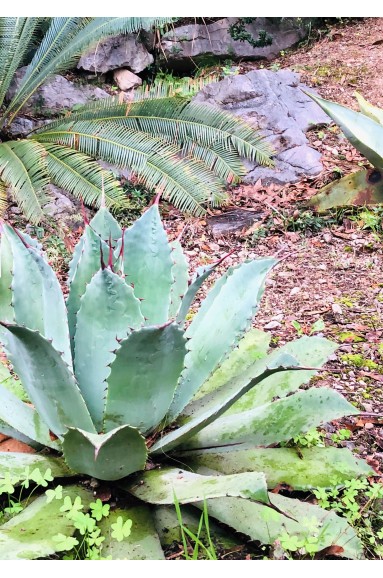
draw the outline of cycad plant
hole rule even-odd
[[[110,172],[102,169],[95,159],[100,159],[121,168],[126,168],[149,189],[156,188],[163,191],[163,195],[181,209],[200,215],[207,203],[218,204],[225,199],[223,184],[238,182],[245,171],[241,157],[270,165],[270,149],[255,131],[238,118],[217,109],[190,103],[184,93],[170,87],[138,91],[132,101],[121,103],[118,99],[112,98],[93,103],[32,133],[25,139],[14,141],[8,139],[10,125],[36,90],[53,74],[67,70],[76,63],[84,50],[107,36],[146,29],[167,22],[170,18],[52,18],[49,27],[28,65],[17,92],[10,101],[6,103],[6,95],[17,69],[27,61],[30,48],[47,18],[0,18],[0,139],[0,195],[4,206],[8,189],[29,220],[37,223],[42,217],[44,204],[47,200],[47,187],[50,182],[80,197],[87,203],[99,205],[103,179],[107,205],[111,207],[124,205],[125,197],[122,188]]]
[[[40,455],[0,454],[0,475],[6,488],[28,468],[51,468],[53,478],[72,478],[82,474],[102,480],[124,492],[129,518],[133,520],[132,534],[119,558],[161,558],[160,531],[176,517],[172,503],[202,507],[205,499],[211,516],[260,542],[273,543],[283,530],[300,537],[309,531],[304,520],[315,518],[317,550],[336,544],[344,557],[359,558],[363,553],[354,531],[338,516],[294,499],[267,492],[282,483],[296,490],[324,487],[372,472],[366,463],[354,457],[348,449],[308,448],[299,453],[292,447],[275,447],[322,423],[358,412],[338,393],[325,387],[300,390],[336,347],[323,337],[305,337],[268,354],[269,336],[260,330],[249,330],[262,295],[265,277],[276,262],[270,258],[255,259],[230,268],[215,282],[196,314],[190,308],[199,288],[216,267],[207,265],[188,283],[187,262],[179,242],[169,243],[155,203],[130,229],[122,231],[107,209],[102,207],[85,230],[75,250],[69,273],[69,292],[66,303],[56,277],[35,241],[4,223],[1,238],[0,316],[4,348],[32,403],[27,404],[0,384],[0,431],[45,451]],[[43,494],[0,528],[0,558],[36,558],[50,555],[58,548],[49,530],[53,519],[56,533],[68,532],[68,521],[58,502],[48,502]],[[71,482],[64,494],[73,501],[80,494],[85,508],[92,499],[92,492]],[[102,554],[114,552],[111,537]]]

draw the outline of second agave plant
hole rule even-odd
[[[106,209],[102,207],[85,230],[74,252],[69,272],[69,291],[66,302],[56,277],[35,240],[3,223],[1,238],[0,314],[2,342],[31,403],[25,403],[0,384],[0,431],[46,452],[29,458],[30,463],[46,463],[59,478],[83,474],[111,482],[115,481],[141,504],[139,512],[129,511],[138,533],[131,538],[142,542],[143,528],[157,537],[152,513],[140,518],[145,503],[160,510],[153,513],[161,518],[161,508],[173,504],[175,496],[180,504],[200,504],[206,498],[210,515],[257,540],[273,542],[283,526],[299,534],[304,517],[317,516],[322,526],[319,545],[322,549],[336,543],[348,557],[361,557],[360,543],[345,521],[314,506],[267,492],[282,482],[298,490],[329,485],[332,479],[342,480],[371,472],[370,468],[346,449],[312,448],[303,451],[303,460],[293,448],[277,446],[322,423],[357,411],[337,392],[324,387],[299,390],[316,372],[309,367],[320,367],[336,346],[324,338],[313,337],[300,339],[268,354],[269,335],[250,327],[262,295],[266,275],[277,262],[271,258],[251,260],[228,269],[213,285],[196,314],[188,314],[197,292],[216,266],[200,268],[192,280],[188,279],[187,262],[179,242],[169,243],[159,215],[156,203],[129,229],[124,232]],[[54,543],[36,533],[33,518],[40,526],[43,514],[59,523],[61,514],[39,497],[29,515],[24,512],[0,527],[0,558],[23,557],[28,542],[29,557],[43,557],[55,551]],[[27,459],[21,454],[0,455],[0,477],[23,467]],[[272,509],[281,518],[278,523],[262,521],[263,511]],[[76,497],[78,488],[72,485],[65,490]],[[26,535],[25,516],[29,517],[30,533]],[[153,551],[145,551],[142,557],[154,557]]]

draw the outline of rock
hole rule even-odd
[[[242,230],[251,226],[256,220],[260,220],[262,217],[260,214],[253,211],[247,211],[240,209],[235,209],[237,210],[229,211],[217,216],[208,217],[207,222],[208,226],[213,236],[219,236],[241,232]]]
[[[128,68],[135,73],[139,73],[153,63],[154,59],[153,57],[139,40],[137,35],[129,34],[109,38],[104,41],[97,44],[95,48],[83,55],[80,60],[77,67],[89,71],[97,73],[103,73],[121,68]]]
[[[50,200],[44,207],[44,212],[53,218],[59,225],[76,230],[79,226],[83,225],[83,220],[80,202],[76,200],[67,192],[53,185],[49,185],[49,194]]]
[[[293,287],[290,292],[290,296],[293,296],[300,292],[300,288],[298,287]]]
[[[141,85],[143,80],[139,77],[133,73],[126,69],[118,69],[114,71],[113,76],[116,83],[120,90],[125,91],[135,88]]]
[[[32,114],[38,116],[46,114],[50,116],[68,109],[72,109],[75,105],[84,104],[91,100],[96,100],[109,97],[108,93],[100,88],[87,85],[79,86],[60,75],[54,75],[37,90],[28,100],[21,112],[25,114]],[[26,67],[23,67],[17,71],[9,89],[7,93],[7,100],[10,100],[15,94],[21,83]]]
[[[272,330],[281,327],[281,324],[277,321],[272,321],[263,326],[265,328],[263,329],[268,329]]]
[[[261,167],[253,163],[247,163],[248,173],[244,181],[250,183],[254,183],[261,179],[262,183],[267,185],[271,183],[283,184],[298,181],[305,176],[315,176],[321,172],[320,153],[310,147],[305,132],[318,125],[328,124],[330,119],[303,91],[313,91],[301,82],[299,75],[286,69],[277,72],[261,69],[242,75],[234,76],[206,86],[194,97],[194,102],[218,106],[242,118],[263,134],[276,152],[274,168]]]
[[[46,120],[35,120],[30,118],[20,117],[16,117],[9,128],[9,132],[12,137],[23,137],[27,135],[34,130],[46,124],[49,124],[50,121]]]
[[[208,25],[202,24],[191,24],[172,29],[162,36],[161,40],[159,57],[167,67],[183,70],[194,69],[196,64],[205,64],[208,59],[214,64],[214,59],[229,59],[235,61],[246,60],[272,59],[279,55],[280,51],[289,48],[297,43],[306,36],[308,19],[282,18],[254,18],[252,23],[245,24],[245,29],[257,41],[259,37],[259,32],[263,30],[272,37],[271,45],[260,47],[254,47],[247,41],[234,40],[230,33],[230,27],[239,20],[235,17],[221,19]]]

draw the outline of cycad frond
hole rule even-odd
[[[5,95],[11,83],[17,68],[20,66],[34,39],[36,31],[44,19],[35,17],[23,18],[12,17],[10,18],[0,18],[0,108],[3,103]]]
[[[26,140],[21,141],[5,142],[0,144],[0,178],[10,189],[16,201],[28,219],[36,224],[43,217],[42,206],[47,200],[45,193],[45,189],[49,181],[44,149],[38,142]]]
[[[0,179],[0,216],[2,217],[7,208],[8,204],[7,197],[7,189],[6,184],[2,181]]]
[[[109,36],[133,32],[143,29],[148,29],[154,25],[161,25],[171,20],[171,18],[147,17],[115,17],[113,18],[53,18],[50,27],[38,52],[28,68],[22,85],[7,109],[5,114],[8,118],[8,122],[11,122],[21,108],[43,82],[51,75],[69,69],[76,64],[82,52],[96,43]]]
[[[47,169],[53,183],[58,186],[71,193],[76,197],[83,200],[87,204],[98,206],[101,204],[101,192],[103,186],[105,197],[106,205],[112,208],[126,204],[126,198],[123,190],[118,181],[116,181],[110,171],[103,170],[100,165],[88,156],[72,149],[55,144],[45,143],[44,146],[47,152]]]
[[[241,119],[214,106],[191,103],[184,99],[175,97],[165,98],[160,97],[119,104],[115,99],[106,99],[95,104],[85,106],[81,111],[57,121],[38,132],[42,134],[56,127],[65,127],[76,130],[77,122],[84,120],[103,125],[111,121],[117,121],[129,129],[149,134],[163,135],[167,139],[182,147],[185,140],[191,139],[202,146],[210,148],[217,143],[223,148],[237,153],[241,157],[269,166],[273,164],[269,157],[273,151],[261,134]]]
[[[225,197],[222,192],[222,188],[214,177],[201,162],[178,158],[179,148],[159,138],[129,130],[117,122],[109,122],[104,125],[82,120],[69,130],[60,127],[55,130],[49,130],[36,134],[31,137],[42,143],[54,143],[73,148],[92,157],[101,159],[123,168],[128,168],[133,171],[141,181],[149,187],[155,187],[163,192],[164,197],[174,201],[179,208],[200,214],[204,212],[202,204],[209,202],[216,204],[223,201]]]

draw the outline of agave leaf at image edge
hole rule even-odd
[[[246,500],[262,502],[268,505],[269,501],[264,473],[258,472],[249,472],[231,475],[200,475],[176,468],[164,468],[160,470],[151,470],[137,475],[132,481],[120,483],[120,487],[143,501],[151,504],[162,505],[174,504],[175,496],[179,504],[190,504],[206,499],[233,496]]]
[[[290,396],[251,410],[220,417],[201,431],[181,445],[181,449],[188,449],[207,448],[225,446],[235,443],[250,443],[256,446],[265,446],[290,440],[298,435],[322,424],[345,416],[359,413],[357,409],[338,393],[328,388],[324,387],[301,391]]]
[[[25,475],[25,470],[28,466],[32,472],[37,467],[42,473],[48,469],[51,469],[51,475],[55,478],[71,477],[75,473],[69,469],[65,463],[62,457],[58,458],[36,454],[31,454],[16,452],[0,452],[0,479],[5,477],[8,473],[11,476],[18,477],[22,480]]]
[[[12,280],[13,257],[10,243],[7,238],[3,233],[0,238],[0,319],[5,322],[11,323],[14,322],[14,311],[12,303],[12,288],[11,290]]]
[[[376,204],[383,203],[383,171],[376,169],[358,171],[345,176],[338,180],[332,182],[320,189],[319,193],[310,198],[307,205],[314,208],[317,211],[322,212],[334,207],[351,205],[358,206],[364,206],[370,204]]]
[[[53,347],[63,353],[63,358],[70,368],[73,364],[70,351],[69,334],[65,303],[58,279],[52,269],[35,248],[26,246],[14,229],[8,225],[4,224],[3,233],[6,237],[11,249],[13,257],[12,298],[15,320],[18,325],[24,325],[30,329],[39,331],[43,336],[52,341]]]
[[[104,421],[105,431],[127,423],[137,428],[144,434],[152,430],[158,426],[165,416],[171,403],[178,380],[183,367],[186,350],[184,332],[177,324],[170,324],[160,327],[145,327],[132,333],[124,340],[120,342],[115,358],[110,367],[110,374],[107,381],[107,392]]]
[[[358,102],[361,113],[371,118],[383,126],[383,109],[372,105],[359,93],[355,92],[354,94]]]
[[[94,426],[75,380],[73,374],[60,353],[55,350],[51,343],[37,332],[17,325],[7,325],[4,330],[6,334],[8,356],[29,397],[40,417],[54,434],[61,436],[69,426],[80,426],[91,432],[95,432]]]
[[[160,325],[168,322],[168,314],[171,301],[171,290],[173,283],[172,271],[173,263],[171,257],[171,248],[159,214],[158,204],[154,203],[124,234],[124,271],[127,283],[133,286],[136,297],[141,300],[141,310],[146,320],[146,325]]]
[[[250,325],[263,293],[266,275],[277,262],[273,259],[259,259],[245,263],[226,274],[224,282],[220,279],[216,283],[220,289],[216,295],[216,286],[211,290],[186,332],[188,352],[185,358],[185,369],[180,378],[167,419],[170,424],[182,411],[202,385],[217,368],[219,364],[237,344]],[[209,297],[213,292],[214,298]]]
[[[59,449],[58,443],[51,441],[49,429],[34,408],[22,401],[2,385],[0,385],[0,420],[4,421],[9,426],[28,438],[44,446],[51,447],[55,449]],[[0,433],[2,432],[2,428],[0,424]]]
[[[43,495],[37,498],[22,511],[0,527],[0,560],[17,560],[21,559],[32,560],[39,558],[46,558],[61,550],[54,538],[57,534],[72,535],[76,531],[72,521],[66,517],[66,512],[60,512],[62,500],[54,500],[47,504],[47,497]],[[81,500],[85,511],[89,508],[89,504],[94,500],[93,492],[83,487],[71,485],[63,488],[63,498],[68,496],[74,501],[78,496]]]
[[[370,161],[373,166],[379,170],[383,170],[383,126],[367,116],[331,101],[323,99],[311,93],[305,93],[309,96],[336,122],[352,145]]]
[[[143,324],[144,320],[140,310],[140,302],[134,295],[133,289],[126,284],[124,280],[109,269],[104,269],[97,272],[90,281],[80,301],[80,308],[77,314],[77,324],[74,342],[74,361],[76,377],[80,389],[97,431],[102,431],[107,386],[106,381],[110,373],[110,365],[115,359],[114,351],[119,347],[118,341],[126,337],[132,330],[137,329]]]
[[[64,436],[63,445],[64,456],[67,464],[74,471],[92,476],[97,479],[111,481],[118,480],[131,474],[144,469],[147,456],[145,440],[137,429],[124,425],[105,434],[95,434],[76,428],[70,428]]]
[[[270,503],[277,508],[279,512],[262,504],[230,497],[224,497],[218,500],[207,500],[208,515],[257,541],[263,544],[273,544],[280,539],[281,534],[285,532],[290,536],[295,536],[306,539],[313,536],[312,526],[315,518],[318,551],[333,545],[342,548],[340,556],[353,559],[363,559],[363,546],[354,529],[347,523],[346,519],[312,504],[282,496],[278,494],[269,493]],[[204,504],[196,504],[199,509],[203,509]],[[202,468],[203,472],[208,471]]]
[[[300,448],[298,453],[297,448],[256,448],[242,444],[221,448],[216,448],[184,452],[175,452],[178,459],[187,464],[194,471],[198,471],[202,467],[210,468],[225,474],[230,474],[251,471],[261,471],[265,474],[268,488],[272,489],[281,484],[286,484],[294,490],[305,491],[318,487],[332,487],[334,483],[341,484],[346,480],[374,475],[374,471],[365,461],[358,458],[347,448],[324,447]]]

